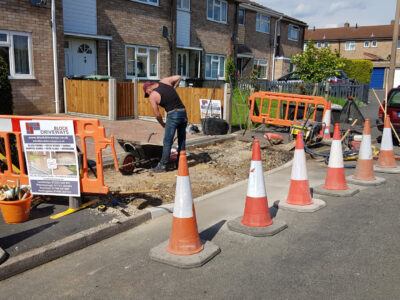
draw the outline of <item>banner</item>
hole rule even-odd
[[[208,99],[200,99],[200,109],[201,119],[205,118],[207,114],[207,117],[213,117],[222,118],[221,109],[221,101],[219,100],[211,100],[211,104],[209,106],[210,100]]]
[[[41,120],[35,121],[31,121],[20,121],[21,131],[28,173],[31,188],[33,194],[44,195],[69,196],[80,196],[79,166],[78,163],[73,120]]]

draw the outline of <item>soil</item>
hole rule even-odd
[[[248,178],[249,169],[252,153],[252,141],[230,140],[222,143],[218,143],[206,146],[200,146],[190,149],[190,154],[188,160],[193,199],[226,186]],[[113,169],[104,169],[105,184],[109,186],[111,191],[127,191],[158,190],[158,192],[143,194],[134,194],[122,195],[116,194],[100,200],[100,204],[106,205],[107,209],[104,213],[111,213],[128,216],[138,213],[138,211],[145,208],[158,206],[162,204],[174,202],[176,178],[177,171],[171,171],[164,173],[153,173],[148,169],[136,167],[132,175],[123,175]],[[261,149],[264,171],[272,169],[284,164],[292,158],[293,154],[287,151],[284,151],[275,146],[273,147],[261,144]]]

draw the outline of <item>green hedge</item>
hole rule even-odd
[[[4,59],[0,56],[0,104],[1,102],[0,110],[0,114],[13,114],[13,103],[11,86],[10,82],[8,78],[8,66]]]
[[[352,59],[344,59],[345,65],[344,69],[343,70],[346,74],[348,78],[354,78],[357,82],[364,83],[369,83],[371,77],[373,66],[372,62],[370,60]]]

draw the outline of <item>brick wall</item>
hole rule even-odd
[[[12,79],[11,83],[13,91],[14,111],[15,114],[31,114],[50,113],[55,112],[54,95],[53,62],[51,21],[51,12],[49,3],[46,7],[35,7],[25,0],[4,0],[0,2],[0,30],[6,30],[30,33],[32,38],[32,60],[34,79]],[[63,32],[62,17],[61,0],[57,0],[57,13],[56,17],[57,21],[58,43],[58,65],[60,74],[64,74],[63,34],[59,34]],[[62,78],[60,78],[60,97],[62,94]],[[62,96],[59,101],[62,103]]]
[[[304,41],[304,27],[302,27],[285,20],[281,20],[280,29],[280,43],[279,56],[290,57],[294,55],[302,52]],[[294,25],[299,27],[299,40],[297,41],[290,40],[288,39],[289,27],[290,24]]]

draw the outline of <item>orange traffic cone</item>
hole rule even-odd
[[[273,222],[270,215],[268,205],[263,173],[261,155],[259,140],[254,140],[252,158],[250,168],[246,200],[244,212],[244,216],[228,222],[228,228],[234,231],[254,236],[262,236],[273,235],[286,228],[287,227],[286,223],[280,222]]]
[[[333,196],[351,196],[359,192],[359,189],[353,187],[349,187],[346,182],[344,166],[341,139],[339,123],[335,123],[333,138],[331,146],[328,166],[327,173],[324,185],[320,186],[314,188],[314,192],[318,194],[328,195]]]
[[[384,168],[395,168],[397,167],[394,155],[393,147],[392,134],[390,123],[390,118],[388,114],[385,119],[383,133],[381,142],[380,153],[377,164],[377,167]]]
[[[150,258],[156,261],[164,263],[181,268],[188,268],[199,267],[209,261],[220,252],[220,248],[209,241],[201,241],[198,232],[196,217],[192,195],[189,173],[186,155],[186,151],[181,151],[180,154],[173,215],[171,234],[168,240],[155,247],[150,250]]]
[[[379,185],[387,181],[383,178],[375,177],[373,169],[373,158],[371,144],[371,140],[370,123],[369,119],[365,119],[363,134],[358,157],[358,158],[354,175],[347,178],[347,181],[353,183],[361,185]]]
[[[320,132],[319,137],[322,137],[323,140],[331,140],[331,101],[328,101],[327,107],[324,114],[322,122],[324,123],[323,127]]]
[[[181,151],[179,160],[179,164],[174,205],[173,217],[171,233],[168,246],[167,247],[167,251],[173,254],[180,255],[190,255],[199,252],[204,249],[199,237],[192,194],[189,173],[185,151]]]
[[[303,137],[300,131],[297,136],[291,176],[291,180],[290,185],[288,196],[285,202],[281,204],[280,201],[278,204],[279,208],[291,210],[301,212],[314,212],[327,205],[324,201],[317,199],[312,199],[310,191],[308,178],[307,174],[306,163],[306,159],[304,150]]]

